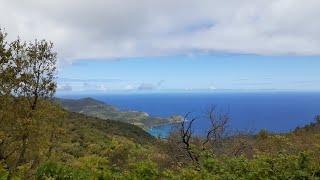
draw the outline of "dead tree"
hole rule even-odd
[[[181,142],[183,143],[183,147],[186,151],[189,157],[192,161],[197,163],[199,160],[198,161],[198,156],[192,151],[191,144],[192,135],[193,135],[192,131],[192,127],[193,123],[196,119],[197,118],[193,118],[189,121],[188,122],[188,118],[190,114],[190,112],[188,112],[184,117],[182,123],[181,121],[180,134]]]
[[[206,115],[206,120],[210,120],[210,127],[206,134],[204,138],[200,137],[197,138],[193,132],[193,128],[194,122],[199,118],[195,117],[190,118],[190,112],[187,113],[180,124],[178,131],[178,136],[179,140],[178,141],[181,146],[182,144],[182,148],[184,155],[182,156],[189,156],[187,157],[199,166],[199,156],[201,151],[209,150],[207,147],[210,147],[210,149],[213,153],[219,149],[221,149],[225,135],[227,124],[229,121],[229,115],[217,112],[215,107],[211,107]]]
[[[208,118],[210,122],[210,129],[207,131],[205,140],[204,141],[202,144],[203,150],[205,149],[208,143],[210,143],[210,144],[214,150],[219,148],[222,146],[222,142],[225,134],[227,125],[230,119],[228,114],[226,113],[220,113],[217,111],[215,106],[211,106],[213,107],[210,107],[207,114],[208,114]]]

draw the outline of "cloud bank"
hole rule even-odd
[[[211,52],[240,53],[266,55],[320,55],[320,21],[316,18],[319,16],[320,0],[309,0],[305,1],[299,0],[226,0],[222,1],[216,0],[192,0],[188,1],[182,0],[161,0],[156,1],[144,0],[137,1],[101,0],[30,0],[26,1],[14,0],[0,0],[0,26],[6,29],[12,39],[19,34],[23,39],[46,38],[54,42],[61,59],[69,60],[91,58],[117,58],[182,54],[187,54],[201,52]]]

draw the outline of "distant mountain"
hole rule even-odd
[[[130,111],[120,111],[117,107],[103,103],[103,102],[90,98],[76,99],[78,100],[70,99],[56,99],[56,102],[64,109],[73,112],[75,112],[98,118],[105,119],[113,120],[117,121],[124,122],[136,125],[146,130],[147,129],[155,126],[167,124],[181,121],[181,117],[177,116],[173,116],[169,118],[165,118],[153,117],[149,116],[146,112]]]

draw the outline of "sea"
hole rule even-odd
[[[254,133],[263,129],[277,133],[283,133],[291,131],[297,127],[301,127],[314,121],[315,116],[320,114],[320,92],[194,92],[180,92],[178,93],[112,93],[72,94],[58,95],[58,97],[64,98],[77,99],[86,97],[90,97],[102,101],[107,104],[115,105],[121,110],[128,110],[145,112],[152,116],[165,118],[175,115],[183,116],[190,112],[189,119],[196,118],[194,122],[193,129],[194,133],[200,135],[205,133],[210,125],[207,117],[208,111],[211,107],[215,107],[216,111],[220,114],[228,114],[230,119],[227,128],[230,132],[243,132]],[[150,128],[148,132],[155,136],[166,137],[172,130],[175,125],[170,124],[166,125]]]

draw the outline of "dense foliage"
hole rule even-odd
[[[6,34],[0,30],[0,159],[0,179],[131,179],[135,180],[146,179],[320,179],[320,122],[317,116],[315,123],[286,134],[271,134],[266,131],[262,131],[256,135],[244,134],[234,134],[224,137],[225,125],[228,120],[227,116],[215,116],[214,111],[209,112],[212,128],[208,133],[207,138],[193,136],[191,125],[191,121],[186,125],[183,121],[177,131],[173,131],[169,138],[165,140],[156,139],[137,126],[118,121],[104,120],[64,110],[51,100],[56,88],[55,77],[56,54],[53,50],[53,44],[44,40],[32,42],[28,44],[18,39],[10,43],[6,42]]]

